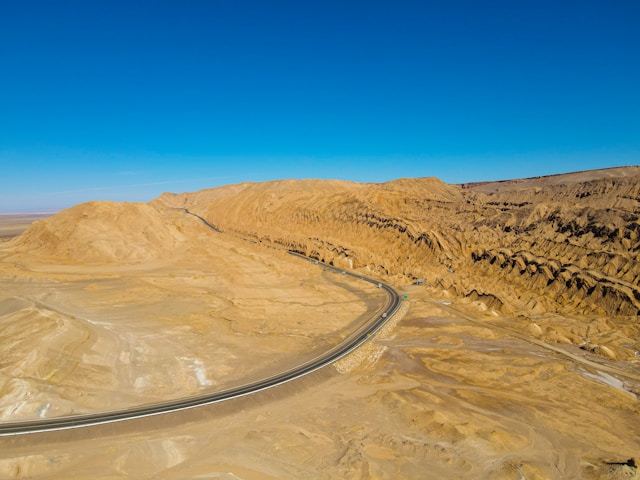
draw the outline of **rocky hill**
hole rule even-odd
[[[18,253],[51,257],[63,262],[140,262],[173,255],[194,245],[196,238],[189,229],[199,220],[185,213],[186,208],[227,233],[264,246],[297,251],[323,261],[401,283],[422,279],[436,293],[466,297],[508,314],[532,315],[551,312],[620,315],[640,315],[640,167],[626,167],[510,181],[449,185],[435,178],[402,179],[380,184],[365,184],[342,181],[291,180],[233,185],[192,193],[166,194],[147,204],[95,202],[79,205],[35,224],[13,242]]]
[[[181,218],[172,211],[161,211],[143,203],[89,202],[72,207],[44,220],[37,221],[14,241],[18,252],[36,256],[53,258],[58,262],[87,263],[99,263],[125,261],[134,262],[156,259],[173,252],[188,239],[181,231]]]

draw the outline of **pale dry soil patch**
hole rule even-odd
[[[635,468],[621,464],[631,457],[639,458],[640,411],[633,380],[603,381],[601,372],[542,346],[491,327],[510,322],[473,304],[434,300],[419,289],[404,289],[409,296],[397,321],[374,338],[365,349],[340,362],[339,368],[326,368],[303,379],[240,400],[169,415],[108,426],[0,440],[0,475],[9,478],[87,478],[234,479],[449,478],[494,479],[639,478]],[[598,362],[636,371],[637,365],[597,357]]]

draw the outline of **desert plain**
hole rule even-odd
[[[300,379],[238,399],[181,412],[81,429],[0,437],[0,478],[323,479],[357,478],[590,479],[640,478],[634,458],[640,460],[640,166],[479,184],[449,185],[432,178],[397,180],[381,184],[307,180],[240,184],[192,193],[165,194],[147,204],[102,202],[84,203],[29,225],[7,226],[0,245],[0,423],[120,409],[223,389],[286,370],[338,344],[349,332],[379,312],[387,300],[382,289],[323,268],[323,262],[392,284],[403,297],[401,309],[369,342],[338,362]],[[288,254],[289,249],[318,260],[317,265]]]

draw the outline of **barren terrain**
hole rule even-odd
[[[5,421],[118,408],[219,389],[283,369],[337,343],[350,329],[379,310],[386,299],[379,289],[288,255],[288,249],[392,283],[405,297],[401,312],[365,346],[333,366],[294,382],[241,399],[185,412],[105,426],[0,439],[0,478],[484,478],[489,479],[640,478],[632,458],[640,459],[640,261],[640,167],[625,168],[486,184],[448,185],[436,179],[403,179],[383,184],[360,184],[338,181],[288,181],[235,185],[188,194],[165,194],[149,204],[87,203],[35,223],[22,236],[0,243],[0,393],[0,413]],[[223,231],[216,233],[191,212]]]

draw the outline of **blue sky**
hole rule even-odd
[[[625,1],[365,1],[127,1],[3,0],[0,4],[0,212],[57,209],[90,200],[148,201],[164,191],[191,191],[231,183],[287,178],[338,178],[366,182],[434,175],[450,183],[522,177],[640,163],[640,1]]]

